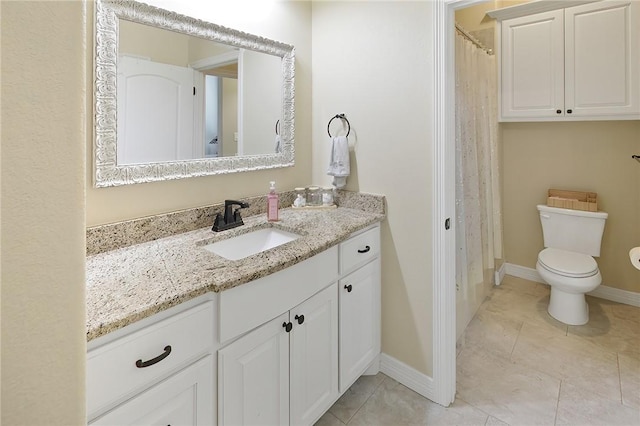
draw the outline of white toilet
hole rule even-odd
[[[596,262],[592,256],[599,257],[605,221],[609,214],[603,212],[591,212],[551,207],[544,205],[538,205],[544,240],[545,248],[539,253],[536,268],[543,280],[551,286],[550,302],[548,309],[549,314],[561,322],[571,325],[582,325],[588,322],[588,306],[585,299],[585,293],[592,291],[601,284],[602,278]]]

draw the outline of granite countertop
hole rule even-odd
[[[348,238],[350,234],[384,219],[385,214],[344,207],[329,210],[304,210],[286,209],[280,210],[280,222],[268,223],[264,214],[244,218],[245,225],[231,230],[215,233],[209,227],[109,251],[87,257],[87,341],[91,340],[208,292],[220,292],[279,271],[311,257]],[[254,230],[271,226],[300,234],[300,238],[270,250],[236,261],[231,261],[204,250],[201,246]]]

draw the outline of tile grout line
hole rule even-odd
[[[556,407],[556,410],[554,418],[554,425],[558,424],[557,423],[557,419],[558,415],[559,407],[560,396],[562,391],[562,385],[564,380],[561,379],[558,391],[558,395]]]
[[[520,326],[518,330],[518,335],[517,335],[510,352],[509,357],[509,361],[513,362],[512,357],[514,351],[519,339],[524,325],[524,321],[520,321]]]
[[[365,406],[368,401],[375,393],[382,384],[383,382],[387,380],[386,376],[374,389],[371,393],[366,399],[354,413],[348,420],[344,425],[348,425],[352,419],[356,416],[359,411]]]
[[[484,425],[486,426],[487,423],[491,417],[492,417],[506,424],[509,424],[498,417],[494,415],[490,414],[481,408],[456,395],[455,400],[460,400],[479,411],[487,415],[487,419],[485,421]]]
[[[617,351],[616,354],[616,356],[618,372],[619,382],[620,398],[620,402],[623,406],[624,404],[623,396],[622,393],[622,381],[621,376],[620,359],[620,355]]]

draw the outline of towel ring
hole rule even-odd
[[[280,125],[279,120],[280,122],[279,118],[276,122],[275,127],[275,131],[276,135],[279,135],[279,123]]]
[[[327,128],[327,130],[329,137],[333,137],[332,136],[330,132],[330,125],[333,120],[337,118],[346,121],[346,122],[348,126],[348,130],[346,135],[348,138],[350,131],[350,124],[344,113],[340,114],[338,114],[331,118],[328,123]]]

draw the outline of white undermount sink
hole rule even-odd
[[[203,246],[205,249],[229,260],[237,260],[274,248],[291,241],[298,239],[301,235],[279,229],[273,228],[265,228],[243,234]]]

